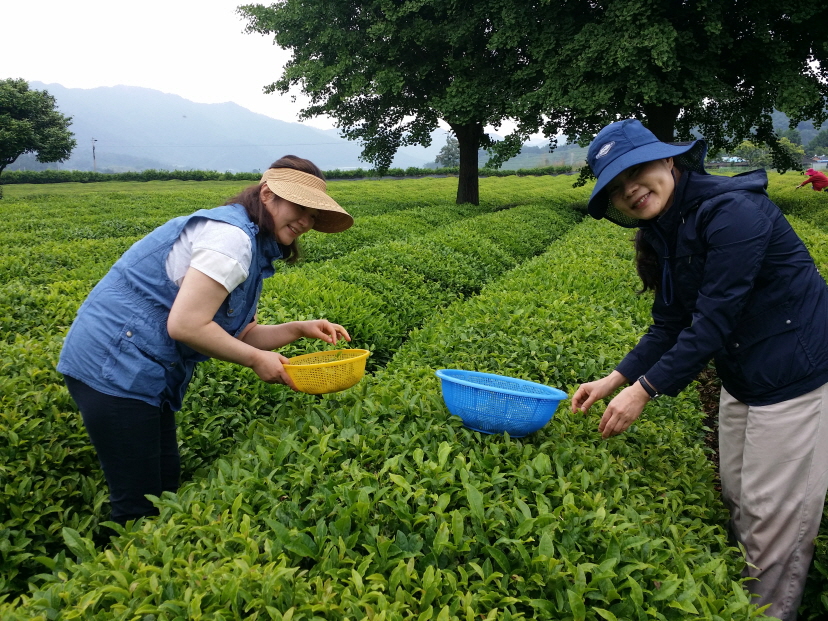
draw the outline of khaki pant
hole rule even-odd
[[[759,605],[772,604],[765,614],[787,621],[794,621],[800,604],[828,489],[828,383],[817,390],[781,403],[765,406],[748,406],[738,401],[722,388],[720,399],[719,426],[720,472],[724,501],[730,510],[732,527],[737,538],[745,547],[748,564],[743,575],[758,579],[745,582],[748,589],[759,596],[752,601]]]

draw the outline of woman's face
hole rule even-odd
[[[273,218],[276,240],[283,245],[290,245],[303,234],[312,229],[315,223],[318,213],[317,209],[305,207],[286,200],[274,194],[265,184],[261,189],[260,197],[263,203]]]
[[[615,177],[606,187],[610,199],[614,207],[629,217],[642,220],[649,220],[657,217],[669,208],[672,203],[675,187],[675,180],[673,176],[673,158],[667,158],[648,162],[628,168]]]

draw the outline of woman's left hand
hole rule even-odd
[[[328,321],[324,319],[317,320],[310,320],[301,322],[301,329],[303,337],[320,339],[332,344],[336,344],[341,339],[351,342],[351,337],[343,326]]]
[[[599,425],[599,431],[604,439],[622,433],[639,417],[650,398],[640,383],[636,382],[620,392],[616,397],[611,400],[604,413]]]

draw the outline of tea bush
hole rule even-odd
[[[773,174],[769,176],[769,184],[768,191],[772,198],[780,207],[786,215],[795,216],[820,228],[828,232],[828,192],[816,192],[812,190],[810,185],[796,190],[796,185],[802,181],[802,176],[792,173],[783,175]]]
[[[244,172],[223,172],[200,170],[160,170],[148,169],[143,171],[112,173],[72,170],[14,171],[6,171],[0,180],[4,185],[27,184],[84,183],[116,182],[133,181],[142,182],[175,180],[180,181],[236,181],[259,182],[262,173]],[[359,168],[348,170],[335,169],[323,172],[327,180],[379,178],[384,177],[414,177],[440,175],[458,175],[459,167],[437,169],[410,167],[405,169],[393,168],[383,171]],[[513,170],[483,168],[479,170],[480,177],[537,176],[564,174],[572,172],[572,167],[564,165]]]
[[[53,555],[62,544],[59,536],[62,525],[94,537],[99,519],[106,513],[101,474],[71,399],[54,369],[63,337],[76,309],[96,280],[136,237],[124,236],[126,227],[117,227],[106,237],[107,221],[130,223],[157,217],[162,222],[187,205],[179,194],[164,193],[160,198],[118,192],[115,196],[74,194],[62,205],[45,195],[13,199],[3,204],[5,218],[0,235],[37,234],[38,229],[52,232],[37,245],[13,249],[1,258],[5,273],[2,325],[3,401],[0,483],[0,528],[8,542],[0,559],[0,593],[17,593],[39,564],[33,557]],[[263,322],[326,316],[350,327],[356,343],[373,348],[375,366],[388,358],[412,329],[441,306],[463,294],[478,290],[483,282],[539,251],[581,217],[564,202],[549,201],[489,214],[481,219],[468,217],[492,208],[458,208],[450,203],[441,207],[443,211],[459,210],[466,218],[448,227],[439,227],[406,243],[388,242],[394,237],[377,225],[375,244],[339,259],[281,272],[268,281],[260,309]],[[234,435],[258,417],[261,403],[275,410],[294,399],[293,394],[261,383],[250,373],[233,365],[210,360],[198,370],[180,423],[185,473],[190,476],[234,445]],[[526,248],[518,252],[519,240],[512,228],[522,220]],[[462,243],[477,237],[486,252]],[[449,263],[464,267],[463,277],[446,268]],[[398,210],[422,208],[403,203],[396,194]],[[528,223],[546,225],[540,237]],[[61,226],[73,241],[59,241]],[[103,225],[83,209],[88,198],[90,211],[101,219]],[[509,248],[501,249],[496,242],[501,233]],[[215,203],[207,191],[200,200]],[[80,228],[88,232],[83,237],[73,233]],[[302,353],[299,345],[285,352]],[[68,223],[59,216],[64,208]]]
[[[213,360],[200,366],[180,421],[187,478],[179,493],[158,499],[161,516],[131,526],[107,543],[96,532],[106,510],[102,482],[76,412],[54,369],[62,333],[89,283],[83,280],[48,282],[27,290],[24,272],[4,285],[14,301],[2,310],[0,451],[1,505],[16,507],[0,520],[0,619],[368,618],[761,619],[739,583],[740,557],[723,532],[726,515],[714,490],[712,467],[706,456],[701,409],[694,391],[650,404],[641,420],[623,436],[603,442],[596,431],[601,402],[589,416],[569,414],[565,401],[548,427],[528,438],[516,439],[470,432],[444,410],[434,369],[445,366],[499,372],[567,389],[606,373],[646,329],[650,301],[636,295],[628,232],[589,220],[560,238],[581,217],[586,189],[572,190],[548,178],[487,179],[489,196],[511,197],[432,231],[386,239],[378,218],[375,244],[281,273],[269,280],[260,310],[263,322],[329,313],[374,350],[374,373],[349,391],[320,398],[258,383],[246,370]],[[396,213],[388,222],[391,231],[404,211],[429,208],[428,192],[383,212],[379,188],[398,183],[447,188],[451,179],[332,183],[330,188],[366,188],[365,217]],[[801,616],[817,620],[828,612],[826,520]],[[791,219],[822,266],[827,264],[824,229],[803,211]],[[32,580],[32,593],[17,598],[26,579]]]
[[[239,436],[239,445],[201,477],[157,500],[162,515],[121,531],[108,548],[99,550],[73,529],[63,531],[69,552],[43,561],[53,571],[40,577],[34,592],[3,612],[10,618],[202,618],[265,618],[504,619],[761,618],[736,578],[743,562],[724,532],[725,513],[713,489],[713,470],[703,447],[702,415],[693,392],[649,406],[643,419],[623,437],[602,441],[597,431],[597,416],[571,415],[564,404],[548,427],[523,440],[471,432],[446,414],[433,368],[448,365],[533,377],[538,368],[566,379],[567,388],[606,372],[647,323],[647,301],[634,296],[631,270],[618,270],[619,253],[629,262],[628,233],[590,222],[580,225],[544,254],[485,287],[480,295],[454,303],[413,334],[384,370],[345,393],[295,403],[260,418]],[[543,327],[561,341],[541,339]]]
[[[537,204],[466,219],[410,241],[375,245],[353,252],[342,258],[281,273],[268,280],[260,304],[261,322],[269,323],[322,316],[347,326],[355,344],[373,351],[368,366],[369,371],[383,365],[403,343],[409,332],[451,301],[476,293],[484,284],[544,249],[577,221],[578,214],[564,205]],[[234,443],[234,434],[260,415],[256,404],[268,402],[275,408],[280,398],[292,401],[298,397],[283,390],[268,397],[274,389],[257,381],[251,372],[218,360],[201,364],[191,387],[180,427],[184,472],[198,470]],[[288,356],[327,347],[320,342],[290,344],[281,351]],[[252,391],[258,394],[250,405],[242,403]],[[216,415],[231,410],[232,416]]]

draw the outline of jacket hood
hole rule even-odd
[[[767,189],[768,181],[766,172],[763,168],[740,174],[731,177],[690,172],[684,173],[688,176],[687,183],[681,183],[683,192],[677,192],[676,198],[682,214],[686,213],[700,203],[725,193],[736,191],[747,191],[767,195]]]

